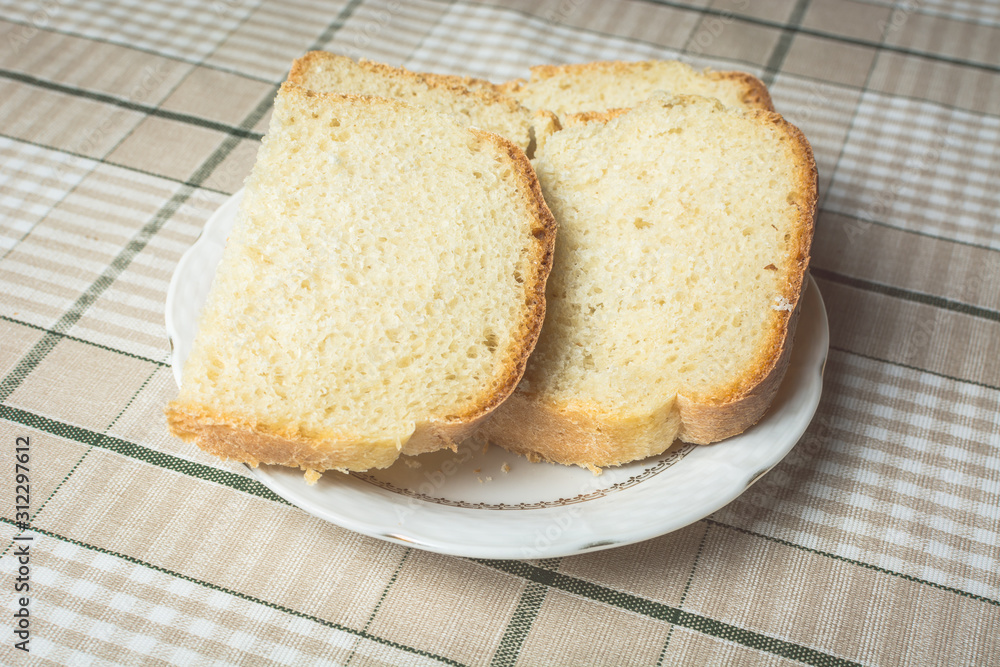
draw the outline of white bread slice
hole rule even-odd
[[[499,87],[489,82],[474,78],[428,73],[418,73],[363,59],[357,60],[323,51],[312,51],[295,60],[289,74],[289,82],[314,91],[378,96],[395,99],[456,115],[463,123],[499,134],[513,142],[530,157],[552,132],[558,130],[558,122],[553,114],[547,110],[532,111],[520,105],[516,100],[500,91]]]
[[[215,278],[177,399],[167,407],[171,432],[216,455],[254,465],[265,463],[301,467],[313,481],[324,469],[357,470],[389,466],[401,453],[414,454],[453,446],[515,388],[544,316],[544,283],[550,268],[555,227],[527,158],[516,146],[496,135],[460,125],[449,115],[383,98],[314,93],[285,82],[277,97],[270,125],[245,188],[243,204]]]
[[[631,108],[658,91],[676,94],[689,94],[718,99],[727,107],[774,110],[769,93],[761,81],[747,73],[697,70],[679,61],[654,60],[633,62],[615,61],[601,61],[582,64],[536,66],[531,68],[529,80],[514,80],[501,85],[501,89],[530,109],[549,109],[565,122],[572,114]]]
[[[716,99],[659,94],[627,112],[609,113],[607,120],[572,125],[553,135],[534,163],[545,197],[559,225],[554,264],[546,289],[547,313],[540,338],[517,391],[484,423],[481,433],[491,442],[533,458],[594,468],[621,464],[664,452],[676,439],[704,445],[739,433],[760,419],[772,401],[787,366],[809,256],[816,205],[816,170],[811,150],[803,135],[774,112],[725,109]]]

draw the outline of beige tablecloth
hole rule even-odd
[[[1000,4],[957,0],[726,0],[471,2],[215,0],[211,2],[6,0],[0,17],[0,528],[3,614],[0,662],[7,664],[175,664],[602,665],[753,664],[988,665],[1000,660],[1000,310]],[[439,555],[378,541],[318,520],[271,495],[239,465],[223,463],[168,435],[161,410],[176,393],[163,321],[164,297],[174,266],[210,216],[241,184],[252,163],[277,86],[294,58],[316,47],[427,71],[467,74],[499,81],[526,76],[530,64],[676,57],[696,65],[749,71],[767,82],[779,111],[804,130],[816,151],[822,196],[811,267],[830,313],[831,345],[822,402],[808,433],[781,464],[732,504],[680,530],[633,546],[540,561],[491,561]]]

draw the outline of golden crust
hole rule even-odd
[[[631,109],[626,108],[622,109],[611,109],[604,111],[587,111],[575,113],[565,114],[563,118],[563,127],[571,127],[593,123],[606,123],[614,119],[627,113]]]
[[[417,423],[415,431],[405,441],[390,437],[378,442],[361,436],[308,437],[293,430],[267,427],[240,416],[216,414],[206,406],[172,402],[165,410],[170,431],[186,441],[196,443],[202,450],[227,460],[236,460],[255,467],[261,463],[298,467],[309,472],[329,470],[364,470],[389,466],[401,454],[417,454],[455,446],[473,432],[477,425],[515,389],[538,337],[545,312],[544,288],[552,263],[556,229],[555,221],[544,200],[535,173],[523,151],[510,141],[495,134],[470,128],[469,132],[480,138],[512,164],[518,189],[533,220],[532,231],[534,246],[530,264],[534,272],[524,277],[525,311],[516,339],[518,343],[493,383],[494,389],[484,392],[477,403],[461,414],[432,418]],[[374,97],[316,92],[286,81],[281,88],[282,94],[316,100],[327,98],[351,99],[361,104],[411,107],[406,103]]]
[[[811,147],[801,131],[776,113],[764,110],[746,112],[777,127],[787,139],[799,169],[798,236],[791,241],[793,270],[789,272],[783,287],[783,296],[790,310],[775,310],[769,335],[756,359],[740,377],[710,396],[680,394],[664,405],[662,413],[643,419],[625,419],[600,414],[596,409],[566,409],[547,404],[529,392],[517,391],[481,427],[480,434],[492,443],[534,459],[539,458],[557,463],[591,468],[617,465],[662,453],[677,440],[698,444],[710,444],[741,433],[759,421],[773,401],[788,367],[809,261],[818,196],[816,166]],[[608,122],[628,110],[617,110],[601,114],[575,114],[565,123]]]
[[[400,67],[396,67],[383,63],[362,58],[355,61],[349,57],[324,51],[311,51],[294,60],[286,82],[309,89],[305,82],[310,71],[317,68],[321,69],[329,65],[336,65],[338,61],[349,62],[371,73],[409,83],[421,83],[431,87],[449,89],[461,95],[472,93],[483,93],[482,99],[493,99],[516,110],[520,104],[505,96],[496,85],[485,80],[455,75],[416,72]],[[354,91],[336,91],[347,93]]]
[[[704,74],[717,80],[724,80],[728,79],[739,83],[743,91],[742,98],[744,102],[748,107],[761,109],[767,111],[775,111],[770,93],[764,83],[757,78],[745,72],[735,71],[719,71],[705,70]]]
[[[592,469],[617,465],[662,453],[673,441],[678,425],[678,415],[671,408],[645,419],[611,419],[594,411],[568,409],[553,405],[528,392],[516,391],[479,429],[478,435],[510,451],[524,455],[531,460],[542,460],[569,465],[576,465]]]
[[[540,185],[528,158],[516,145],[499,135],[472,128],[473,133],[493,144],[500,153],[505,153],[515,166],[515,176],[536,224],[531,231],[536,241],[535,252],[530,264],[535,270],[535,274],[525,279],[526,313],[518,338],[522,341],[517,354],[506,368],[501,385],[478,409],[460,416],[460,424],[480,419],[500,405],[514,390],[524,372],[528,358],[537,341],[545,315],[545,284],[552,266],[556,234],[556,222],[543,197]]]
[[[515,98],[532,83],[564,75],[584,76],[590,73],[611,73],[619,77],[624,78],[652,68],[664,62],[675,62],[681,65],[680,61],[600,61],[578,64],[554,65],[538,65],[530,68],[530,80],[516,79],[495,86],[497,90]],[[755,108],[771,111],[775,110],[767,87],[757,78],[745,72],[735,71],[715,71],[707,68],[695,71],[712,80],[719,81],[732,81],[740,88],[742,101],[750,108]],[[598,109],[594,110],[581,109],[571,114],[599,113],[613,110]],[[685,91],[670,91],[681,94]]]
[[[309,438],[286,432],[275,433],[239,419],[206,410],[174,403],[167,410],[168,426],[173,434],[224,460],[234,460],[256,468],[260,463],[299,468],[308,471],[358,471],[390,466],[401,454],[412,455],[454,447],[472,433],[481,418],[445,423],[433,420],[418,425],[413,434],[404,442],[389,439],[382,441],[361,440],[354,438],[330,439]]]
[[[795,205],[799,212],[796,238],[789,241],[790,256],[794,269],[786,274],[782,294],[787,310],[774,310],[770,337],[763,346],[757,359],[743,376],[735,380],[725,392],[717,407],[747,401],[747,405],[753,405],[755,398],[776,374],[778,381],[770,393],[773,398],[787,365],[787,352],[793,340],[800,298],[803,292],[809,264],[818,200],[817,169],[810,144],[800,130],[777,113],[760,110],[746,112],[750,117],[773,125],[787,138],[794,161],[799,167],[796,191],[802,194]],[[705,397],[690,396],[691,410],[696,404],[705,403]],[[703,438],[687,440],[704,444]],[[729,436],[720,436],[708,440],[715,441]],[[756,419],[736,433],[756,423]],[[720,426],[717,430],[724,433],[727,429]],[[694,96],[677,96],[683,99]]]
[[[347,62],[367,72],[387,80],[394,80],[409,86],[423,86],[429,89],[446,91],[455,98],[456,103],[463,101],[471,107],[487,108],[495,107],[514,118],[520,117],[527,137],[535,130],[540,119],[535,116],[534,112],[521,105],[517,100],[503,92],[497,85],[482,79],[453,75],[417,72],[361,58],[355,61],[345,56],[323,51],[310,51],[294,61],[286,82],[308,89],[306,82],[310,70],[336,66],[338,62]],[[529,153],[530,138],[526,138],[524,144],[518,146]],[[335,92],[354,93],[358,91],[345,90]],[[545,128],[543,122],[538,127]]]

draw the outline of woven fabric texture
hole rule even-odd
[[[943,0],[636,0],[446,1],[111,0],[4,2],[0,17],[0,492],[0,598],[6,620],[0,643],[0,664],[243,665],[847,665],[987,665],[1000,657],[1000,104],[1000,4]],[[162,409],[176,394],[162,312],[174,266],[213,212],[239,189],[253,162],[276,91],[294,58],[314,48],[420,70],[504,80],[526,76],[532,64],[662,58],[757,75],[769,86],[777,110],[803,130],[815,149],[821,196],[811,269],[830,315],[831,345],[821,405],[805,437],[778,466],[727,507],[679,531],[626,547],[553,560],[493,561],[445,556],[378,541],[317,520],[268,491],[240,465],[222,462],[169,435]],[[30,522],[18,513],[17,446],[30,441]],[[30,653],[18,649],[19,609],[29,596]],[[26,541],[30,546],[30,591],[16,588]]]

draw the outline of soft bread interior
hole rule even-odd
[[[319,469],[391,462],[420,424],[468,422],[493,407],[513,389],[535,336],[542,312],[540,288],[547,272],[545,243],[551,243],[552,225],[525,157],[515,147],[494,135],[462,127],[447,115],[380,98],[316,94],[286,83],[277,97],[270,127],[248,181],[239,219],[225,250],[171,416],[177,434],[197,438],[216,424],[289,441],[289,446],[319,451],[288,454],[284,463]],[[232,456],[256,463],[254,452],[233,452]],[[383,450],[377,457],[362,451],[367,447]],[[338,448],[360,454],[338,455]]]
[[[795,135],[774,113],[725,111],[719,102],[697,97],[659,95],[606,123],[581,124],[555,133],[534,163],[543,191],[560,227],[554,265],[547,287],[547,318],[518,392],[555,410],[601,416],[617,422],[669,414],[679,393],[698,402],[723,402],[752,386],[770,359],[799,294],[808,251],[815,186]]]

